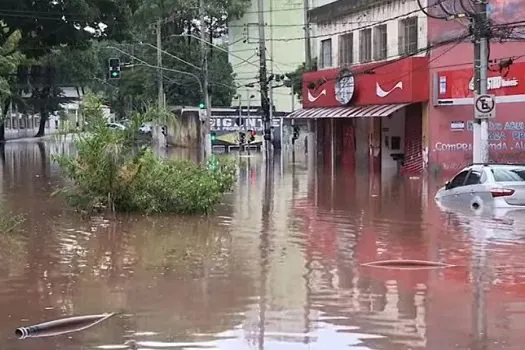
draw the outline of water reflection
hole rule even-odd
[[[112,221],[102,217],[82,220],[50,194],[61,181],[59,171],[51,160],[53,154],[72,151],[69,145],[56,142],[5,143],[1,164],[1,192],[13,211],[27,213],[28,219],[19,233],[0,239],[0,306],[4,311],[0,331],[8,349],[74,349],[177,348],[254,349],[376,349],[521,348],[520,329],[525,308],[525,258],[521,252],[525,243],[523,218],[483,218],[443,212],[433,203],[434,180],[422,178],[385,181],[376,175],[337,173],[333,179],[323,170],[313,171],[296,159],[295,166],[277,156],[268,168],[260,155],[229,155],[238,161],[239,180],[235,191],[227,196],[215,215],[208,217],[146,217],[127,215]],[[75,314],[89,314],[116,311],[123,313],[99,327],[71,336],[18,342],[12,332],[18,326]],[[451,269],[409,271],[368,268],[362,263],[397,258],[439,261],[459,266]]]

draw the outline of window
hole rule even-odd
[[[328,39],[321,41],[321,51],[320,68],[327,68],[332,66],[332,43],[331,39]]]
[[[462,172],[457,175],[452,179],[447,187],[447,189],[452,189],[458,187],[463,186],[464,183],[466,178],[469,171],[468,172],[467,170]]]
[[[481,183],[481,177],[482,177],[481,173],[480,173],[476,171],[472,171],[468,176],[465,183],[465,186],[470,185],[476,185]]]
[[[525,182],[525,167],[508,168],[495,168],[491,169],[493,175],[496,182]]]
[[[388,51],[387,49],[388,45],[387,38],[387,28],[386,24],[382,25],[374,27],[374,60],[383,60],[387,58]]]
[[[353,33],[344,34],[339,36],[339,66],[345,66],[353,64]]]
[[[369,29],[365,29],[360,31],[360,36],[359,55],[359,59],[361,63],[367,62],[371,61],[372,57],[372,31],[370,27]]]
[[[391,139],[391,150],[400,150],[401,148],[401,138],[397,136],[392,136]]]
[[[399,55],[408,55],[416,53],[418,48],[418,17],[412,17],[406,19],[400,20],[399,25]]]

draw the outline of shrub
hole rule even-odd
[[[122,131],[108,129],[100,108],[102,103],[96,97],[90,96],[84,101],[83,112],[88,125],[86,134],[79,134],[75,140],[77,155],[63,155],[56,158],[70,184],[58,191],[63,193],[73,206],[85,212],[101,211],[105,210],[141,212],[149,214],[166,212],[191,214],[202,213],[209,213],[220,200],[223,194],[231,189],[235,180],[236,169],[233,163],[219,160],[215,160],[207,166],[181,160],[164,160],[156,157],[148,146],[137,146],[135,131],[144,119],[144,113],[132,116],[132,127]],[[151,118],[151,112],[146,117]]]

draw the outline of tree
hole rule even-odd
[[[51,55],[55,49],[65,47],[78,50],[85,50],[89,48],[93,39],[104,39],[113,38],[117,40],[123,40],[129,37],[130,22],[131,15],[137,8],[138,0],[76,0],[66,1],[44,0],[37,1],[29,0],[2,0],[0,7],[0,20],[8,30],[5,35],[9,36],[18,31],[21,36],[19,44],[20,51],[30,58],[39,59]],[[56,90],[54,86],[43,86],[38,89],[31,89],[38,95],[33,97],[34,102],[37,98],[48,98],[55,99],[59,97],[49,93]],[[36,136],[42,136],[49,111],[50,104],[40,104],[44,106],[43,114],[40,119],[39,131]]]
[[[155,38],[152,34],[159,20],[162,24],[161,31],[163,39],[163,49],[198,67],[197,69],[167,55],[163,55],[163,65],[168,68],[185,71],[197,76],[202,80],[201,71],[203,60],[200,47],[201,41],[194,36],[200,36],[201,30],[205,30],[209,35],[210,41],[207,46],[209,55],[209,63],[210,92],[213,106],[230,106],[231,100],[235,92],[234,81],[231,75],[233,71],[229,63],[226,50],[216,49],[212,44],[212,39],[224,36],[227,31],[227,23],[229,19],[241,16],[250,4],[251,0],[206,0],[205,5],[205,21],[203,25],[200,23],[199,0],[184,1],[174,0],[144,0],[135,14],[137,30],[135,37],[137,41],[156,42]],[[194,76],[187,74],[164,72],[167,97],[168,103],[175,105],[195,105],[203,100],[199,84]],[[156,62],[155,53],[150,46],[149,51],[143,51],[148,63]],[[146,75],[158,82],[154,70],[149,70],[151,74]],[[150,27],[151,31],[144,31],[144,27]],[[182,34],[192,34],[182,38]]]
[[[12,84],[13,76],[16,71],[18,64],[22,61],[23,57],[17,49],[21,36],[20,31],[12,31],[7,27],[0,23],[0,109],[0,142],[5,142],[5,116],[7,115],[12,93]]]
[[[156,61],[156,48],[145,44],[119,45],[119,49],[139,57],[140,61],[133,59],[126,55],[100,47],[98,55],[102,69],[99,73],[99,77],[92,87],[94,91],[102,91],[113,109],[121,116],[129,116],[132,109],[141,111],[144,106],[156,103],[157,99],[157,91],[158,75],[155,67]],[[201,57],[200,41],[192,40],[176,36],[172,36],[163,41],[163,65],[166,69],[163,74],[166,97],[168,105],[176,105],[195,106],[202,102],[202,95],[200,85],[202,74],[200,67]],[[234,80],[232,74],[233,70],[228,61],[228,54],[224,48],[209,46],[209,89],[213,106],[229,107],[235,93]],[[120,58],[123,65],[121,79],[104,81],[107,76],[107,62],[110,57]],[[190,62],[198,68],[192,67],[182,61]],[[144,42],[153,42],[152,37],[148,37]],[[149,63],[149,67],[143,64],[143,62]],[[175,55],[178,59],[171,56]]]
[[[0,18],[11,31],[21,30],[22,38],[20,46],[22,52],[33,58],[37,58],[49,53],[52,49],[62,46],[81,48],[88,48],[92,38],[104,39],[108,38],[123,40],[129,38],[130,20],[131,13],[136,10],[137,0],[76,0],[66,1],[44,0],[2,0]]]

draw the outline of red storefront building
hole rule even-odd
[[[464,42],[431,51],[429,68],[430,72],[430,87],[432,102],[429,106],[429,136],[427,146],[429,171],[438,170],[452,173],[458,171],[472,160],[472,146],[473,138],[472,123],[474,115],[473,96],[474,75],[473,64],[474,45],[470,39]],[[496,95],[496,116],[489,124],[489,153],[491,161],[519,163],[525,162],[525,84],[525,42],[521,40],[505,40],[500,43],[496,37],[490,44],[488,93]],[[515,22],[521,19],[525,10],[525,2],[520,0],[489,0],[490,17],[494,26]],[[468,20],[461,22],[432,19],[428,20],[429,32],[429,41],[435,42],[456,36],[465,31]],[[513,58],[513,62],[508,68],[502,67],[498,63]],[[514,37],[524,34],[515,33]]]
[[[428,57],[410,57],[405,59],[309,72],[303,75],[303,109],[290,113],[289,118],[315,120],[316,129],[317,149],[323,164],[343,167],[351,171],[357,168],[366,169],[384,174],[409,173],[421,173],[423,169],[423,160],[424,118],[429,100],[428,85]]]

